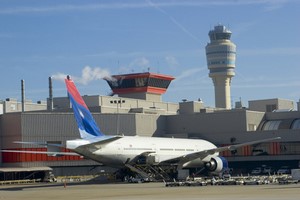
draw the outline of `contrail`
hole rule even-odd
[[[150,0],[146,0],[147,3],[154,8],[169,18],[172,22],[174,24],[178,27],[189,36],[198,42],[200,42],[200,40],[193,34],[189,31],[181,24],[174,18],[170,15],[164,10],[156,5]]]

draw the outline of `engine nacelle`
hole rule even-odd
[[[209,162],[205,163],[205,168],[210,171],[213,172],[222,172],[223,170],[228,168],[228,161],[223,157],[213,157]]]

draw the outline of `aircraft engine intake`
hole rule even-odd
[[[219,172],[223,171],[223,170],[228,168],[228,161],[223,157],[213,157],[209,162],[205,163],[205,168],[210,171],[213,172]]]

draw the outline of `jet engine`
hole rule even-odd
[[[218,172],[216,173],[223,171],[223,170],[228,168],[228,161],[223,157],[213,157],[209,162],[205,163],[205,168],[211,172]]]

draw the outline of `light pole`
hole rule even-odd
[[[110,103],[112,104],[116,104],[117,106],[117,132],[116,130],[118,136],[119,134],[119,104],[121,108],[122,103],[125,103],[125,100],[120,99],[118,100],[111,100]]]

